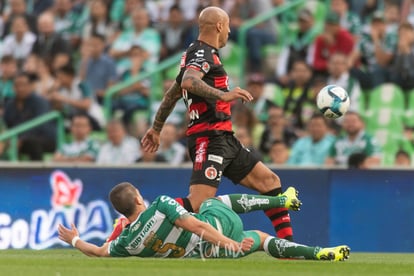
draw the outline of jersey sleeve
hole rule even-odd
[[[168,196],[163,195],[159,197],[158,196],[157,205],[157,210],[158,210],[166,215],[166,217],[170,222],[174,224],[177,219],[183,216],[189,215],[189,212],[184,208],[174,199]]]
[[[111,257],[124,257],[131,256],[125,248],[125,246],[122,241],[124,241],[123,240],[122,236],[119,236],[118,238],[110,242],[108,248],[108,253],[109,253]]]
[[[187,53],[186,60],[185,69],[189,69],[190,68],[201,72],[205,74],[209,72],[211,67],[214,63],[213,57],[211,51],[210,53],[207,49],[201,48],[197,48],[192,51]]]

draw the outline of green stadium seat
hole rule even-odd
[[[370,110],[380,109],[388,107],[395,110],[393,111],[404,112],[405,106],[405,99],[404,94],[400,87],[394,84],[387,83],[374,88],[370,93],[368,106]]]
[[[414,128],[414,90],[412,90],[407,93],[407,103],[404,116],[404,123],[406,127]]]

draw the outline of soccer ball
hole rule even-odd
[[[319,91],[317,96],[316,101],[317,106],[320,111],[326,118],[335,119],[340,117],[347,112],[350,104],[350,100],[348,94],[345,89],[339,86],[335,85],[327,85]]]

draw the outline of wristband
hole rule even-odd
[[[72,242],[71,242],[73,247],[76,247],[76,242],[81,239],[80,238],[79,236],[75,236],[72,240]]]

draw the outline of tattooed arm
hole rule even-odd
[[[141,141],[143,150],[147,152],[157,152],[160,142],[160,133],[167,118],[172,111],[175,106],[176,102],[181,98],[181,88],[177,82],[174,82],[171,86],[166,92],[159,108],[155,116],[155,119],[152,127],[148,130],[144,136]]]
[[[160,132],[166,120],[174,108],[176,104],[176,103],[181,97],[181,89],[177,82],[174,82],[166,92],[159,108],[155,116],[155,119],[153,125],[153,129],[159,132]]]
[[[235,88],[229,92],[225,92],[210,86],[202,80],[204,75],[202,72],[192,69],[187,69],[184,74],[182,79],[181,86],[184,89],[193,94],[195,94],[204,98],[216,99],[228,102],[232,101],[236,99],[241,99],[244,101],[248,102],[253,99],[249,92],[238,87]]]

